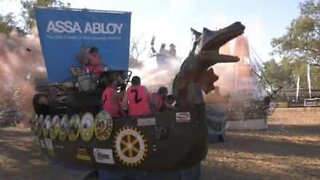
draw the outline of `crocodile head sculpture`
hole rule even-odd
[[[181,66],[179,71],[175,77],[173,83],[173,94],[179,106],[188,106],[191,104],[197,103],[198,99],[200,99],[195,96],[202,98],[202,89],[207,93],[214,89],[213,83],[218,80],[218,76],[214,74],[213,69],[210,67],[218,63],[226,63],[235,62],[239,61],[239,58],[234,56],[219,54],[219,50],[224,44],[240,35],[244,33],[245,26],[238,22],[236,22],[224,28],[217,31],[212,31],[206,28],[204,28],[202,33],[199,32],[193,29],[191,29],[195,37],[192,50],[190,51],[189,55],[185,60]]]

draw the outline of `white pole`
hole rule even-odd
[[[298,76],[297,83],[296,87],[297,85],[296,90],[296,102],[298,102],[299,96],[299,90],[300,86],[299,88],[300,84],[300,76]]]
[[[310,64],[307,64],[307,77],[308,83],[309,97],[309,98],[313,97],[311,95],[311,86],[310,71]]]

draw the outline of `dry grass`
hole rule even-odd
[[[315,121],[306,125],[302,122],[295,120],[291,122],[287,120],[283,122],[279,119],[274,119],[269,125],[268,130],[256,131],[229,131],[227,137],[227,141],[223,143],[211,145],[206,161],[203,162],[203,175],[202,179],[320,179],[320,121]]]
[[[306,124],[297,120],[291,122],[287,120],[273,119],[267,130],[257,131],[229,131],[227,137],[227,141],[224,143],[211,144],[208,153],[207,159],[202,162],[202,180],[221,179],[320,179],[320,121],[310,122]],[[0,152],[0,179],[26,180],[55,179],[65,179],[72,180],[81,179],[78,175],[60,167],[50,165],[41,155],[34,145],[34,141],[32,133],[27,129],[11,128],[0,128]]]

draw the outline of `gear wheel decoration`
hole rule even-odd
[[[77,114],[73,114],[70,119],[68,126],[68,130],[67,131],[68,137],[70,141],[76,141],[78,139],[80,132],[80,116]]]
[[[39,115],[39,117],[36,123],[36,133],[38,137],[41,137],[43,133],[42,132],[42,125],[44,122],[44,117],[41,113],[41,115]]]
[[[59,131],[60,125],[60,119],[58,115],[56,115],[52,118],[52,122],[50,130],[50,137],[51,139],[55,139],[57,136]]]
[[[92,139],[94,132],[94,116],[90,113],[85,113],[82,118],[81,120],[80,127],[80,134],[81,138],[85,141],[88,141]]]
[[[67,136],[68,123],[69,119],[68,120],[68,115],[65,114],[61,119],[60,124],[58,135],[58,139],[61,141],[65,141],[65,140]]]
[[[48,137],[51,126],[51,116],[49,115],[48,114],[45,118],[42,128],[43,128],[43,136],[44,138]]]
[[[113,126],[113,122],[111,117],[108,112],[102,111],[96,115],[95,122],[95,135],[97,139],[103,141],[109,139],[110,136],[112,132]]]
[[[127,166],[136,166],[142,163],[144,160],[147,154],[148,150],[147,142],[144,136],[141,132],[141,131],[136,128],[130,127],[124,127],[118,131],[115,137],[115,149],[116,155],[121,162]]]

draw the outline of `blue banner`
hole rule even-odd
[[[128,70],[130,34],[130,30],[131,12],[116,12],[67,9],[36,8],[35,10],[38,29],[43,53],[47,70],[49,82],[58,83],[69,81],[73,78],[70,69],[72,67],[84,67],[85,65],[83,61],[85,61],[87,56],[90,56],[91,50],[97,50],[99,59],[110,69],[119,70]]]

